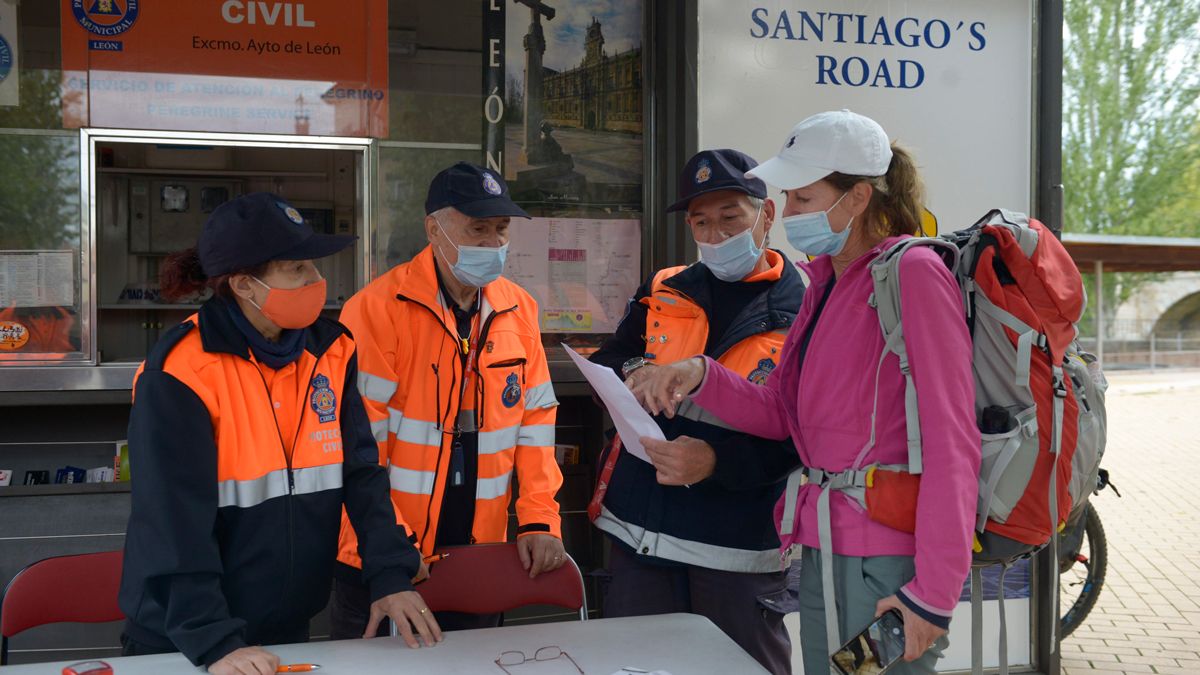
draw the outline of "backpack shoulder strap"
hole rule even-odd
[[[870,265],[873,284],[873,292],[869,301],[876,310],[884,340],[884,346],[877,364],[871,421],[871,437],[860,453],[854,466],[858,468],[875,442],[875,420],[877,411],[879,374],[884,360],[889,353],[894,353],[899,360],[899,365],[905,380],[905,402],[909,473],[918,474],[923,472],[921,453],[921,437],[917,393],[910,370],[902,323],[899,265],[904,254],[915,247],[928,246],[935,250],[953,273],[957,271],[959,250],[955,244],[939,237],[912,237],[903,239],[882,252]]]

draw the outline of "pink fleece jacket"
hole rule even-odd
[[[834,553],[850,556],[915,555],[915,578],[900,591],[910,608],[944,626],[957,603],[970,565],[980,457],[980,436],[975,419],[970,337],[966,328],[959,288],[945,265],[931,249],[919,247],[906,253],[899,265],[903,327],[918,398],[924,469],[918,501],[916,534],[908,534],[871,521],[855,500],[837,492],[830,497]],[[799,349],[818,303],[834,277],[830,257],[822,256],[802,266],[811,280],[796,321],[783,348],[780,363],[763,386],[755,385],[708,359],[706,378],[692,397],[697,404],[744,432],[772,439],[792,438],[804,465],[835,472],[849,469],[868,439],[876,365],[884,343],[876,312],[868,303],[873,287],[868,264],[897,238],[888,239],[849,265],[836,283],[817,322],[801,368]],[[904,381],[895,355],[888,355],[880,372],[876,443],[863,464],[907,464]],[[795,531],[780,533],[783,549],[797,542],[818,549],[817,502],[820,488],[809,484],[801,487]],[[782,499],[775,512],[778,526],[782,509]]]

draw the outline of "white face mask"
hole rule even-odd
[[[755,221],[750,228],[717,244],[697,242],[701,257],[701,262],[720,280],[730,282],[739,281],[747,276],[754,268],[763,253],[763,246],[755,242],[753,233],[761,218],[764,204],[760,204]],[[763,238],[765,244],[765,234]]]
[[[481,288],[494,281],[500,276],[504,269],[508,247],[507,243],[499,247],[459,246],[453,242],[439,220],[435,218],[446,239],[458,253],[458,260],[450,268],[457,280],[470,287]]]
[[[850,234],[853,216],[841,232],[833,232],[827,214],[842,201],[849,192],[845,192],[829,209],[784,217],[782,220],[789,243],[798,250],[812,256],[827,254],[834,257],[842,251]]]

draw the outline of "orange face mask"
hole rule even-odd
[[[295,289],[279,289],[271,287],[255,277],[251,277],[269,290],[267,298],[261,306],[250,300],[251,304],[261,311],[265,317],[283,329],[298,329],[305,328],[313,324],[319,316],[326,299],[326,280],[322,279],[314,283]]]

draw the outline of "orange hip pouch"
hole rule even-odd
[[[869,471],[866,481],[865,497],[867,514],[871,520],[900,531],[915,534],[917,500],[920,484],[920,476],[906,472],[875,467]]]

